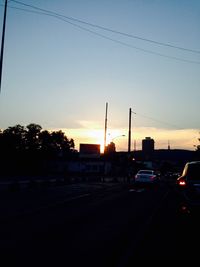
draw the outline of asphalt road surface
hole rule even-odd
[[[36,191],[18,192],[2,195],[0,209],[1,213],[0,220],[0,236],[1,266],[64,266],[75,267],[79,266],[116,267],[129,267],[139,263],[157,264],[172,263],[176,261],[180,263],[188,261],[193,265],[198,259],[199,250],[197,245],[199,241],[199,219],[197,214],[193,215],[187,211],[181,212],[180,200],[175,193],[173,186],[162,182],[159,186],[150,188],[142,187],[138,188],[125,184],[83,184],[69,185]]]

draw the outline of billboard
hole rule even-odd
[[[80,156],[83,157],[100,157],[100,144],[82,144],[84,143],[80,144],[80,150],[79,148]]]

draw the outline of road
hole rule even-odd
[[[188,255],[184,254],[186,243],[193,246],[194,241],[198,243],[198,218],[187,214],[180,214],[179,209],[179,199],[174,192],[173,187],[164,182],[154,188],[136,188],[132,185],[124,184],[100,184],[81,184],[71,185],[31,192],[19,192],[11,193],[6,196],[1,196],[0,241],[1,260],[9,266],[65,266],[76,267],[81,265],[85,266],[110,267],[128,267],[133,266],[135,262],[146,263],[147,259],[149,263],[159,263],[160,259],[171,262],[183,255],[186,260],[191,260],[192,252],[190,248]]]

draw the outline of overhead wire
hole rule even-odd
[[[112,38],[100,33],[94,31],[72,22],[64,18],[71,18],[66,16],[58,14],[59,13],[54,12],[27,4],[15,0],[11,0],[8,2],[12,2],[26,6],[30,8],[30,7],[40,11],[37,11],[15,7],[9,5],[9,8],[11,8],[33,13],[54,17],[82,30],[83,30],[98,36],[111,41],[122,45],[131,48],[147,53],[167,58],[171,59],[188,63],[196,64],[200,64],[200,62],[173,56],[167,55],[150,50],[137,47],[122,41]],[[73,18],[73,20],[80,22],[84,23],[83,22]],[[84,22],[85,24],[93,25],[94,27],[94,24],[92,24]],[[191,50],[194,52],[198,53],[198,51]],[[154,41],[152,42],[156,43],[158,42]],[[99,26],[101,28],[105,28],[100,26]],[[174,48],[178,48],[173,46],[172,46]],[[179,49],[182,49],[182,48],[179,47]],[[184,49],[185,50],[190,50],[188,49]]]
[[[178,126],[164,121],[150,117],[136,112],[133,113],[135,114],[148,119],[159,123],[165,125],[167,125],[171,127],[175,128],[179,130],[184,130],[184,128]]]
[[[118,34],[128,37],[152,43],[159,45],[181,50],[189,52],[196,53],[200,54],[200,51],[183,47],[177,46],[167,43],[157,41],[138,36],[131,34],[130,34],[116,30],[106,27],[88,22],[78,19],[61,14],[48,10],[31,5],[24,3],[20,1],[14,0],[9,0],[12,2],[39,10],[44,12],[48,12],[50,14],[65,18],[80,23],[103,30]]]

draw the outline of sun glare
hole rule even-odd
[[[103,153],[104,151],[104,131],[100,129],[65,129],[64,132],[66,133],[67,137],[74,139],[76,149],[79,150],[79,146],[81,143],[88,144],[100,144],[100,152]]]
[[[100,144],[100,152],[103,153],[104,151],[104,134],[103,130],[87,130],[89,131],[88,134],[88,138],[89,140],[93,140],[93,143],[98,144]]]

